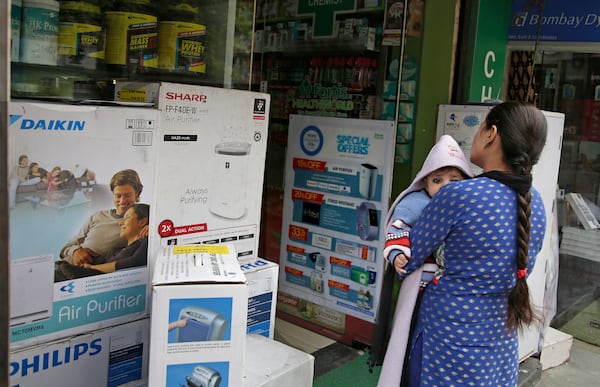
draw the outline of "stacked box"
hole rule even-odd
[[[80,335],[29,347],[25,349],[11,351],[9,355],[9,367],[10,385],[22,387],[55,386],[106,386],[110,387],[123,386],[134,387],[147,385],[150,319],[146,317],[132,322],[90,332],[84,335]]]
[[[261,335],[270,339],[274,339],[274,330],[276,307],[277,288],[279,272],[279,265],[258,257],[256,261],[241,266],[247,280],[249,293],[248,308],[247,333]]]
[[[112,219],[113,223],[98,234],[94,261],[115,251],[108,243],[107,230],[114,234],[113,241],[117,241],[120,233],[119,218],[113,216],[118,201],[110,186],[111,179],[116,173],[127,169],[138,175],[143,187],[137,198],[141,203],[154,204],[155,138],[159,112],[154,109],[123,107],[107,107],[25,102],[12,102],[10,106],[10,122],[8,130],[9,169],[18,168],[17,164],[25,155],[30,165],[37,163],[42,176],[10,177],[9,194],[11,205],[9,225],[10,243],[10,349],[19,349],[131,321],[148,316],[149,282],[146,249],[140,248],[140,260],[135,265],[108,273],[67,265],[71,250],[87,246],[86,236],[96,223],[98,214]],[[51,171],[58,166],[55,177],[50,177]],[[19,168],[26,173],[26,165]]]
[[[174,386],[187,385],[232,387],[242,385],[246,335],[248,300],[248,288],[245,277],[238,263],[234,246],[220,245],[191,245],[187,246],[169,246],[162,248],[156,259],[153,280],[151,326],[151,341],[149,386]]]
[[[155,210],[152,230],[156,233],[159,246],[153,246],[152,251],[157,251],[160,246],[195,244],[234,244],[241,264],[256,260],[258,246],[266,149],[269,105],[270,95],[260,93],[190,85],[162,83],[159,91],[160,135],[156,173],[157,187],[155,199],[158,204]]]

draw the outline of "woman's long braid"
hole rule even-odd
[[[547,129],[546,119],[541,111],[534,106],[523,102],[508,102],[496,106],[489,112],[486,118],[488,127],[496,125],[500,134],[505,159],[511,166],[514,174],[531,177],[532,168],[538,161],[546,141]],[[530,237],[530,221],[532,193],[529,191],[516,193],[518,206],[517,213],[517,231],[516,284],[511,290],[508,297],[508,306],[506,328],[511,329],[520,329],[534,322],[539,321],[539,316],[535,313],[530,299],[529,290],[526,280],[526,273],[528,266],[529,243]]]
[[[526,281],[526,277],[517,278],[516,284],[508,295],[508,315],[506,325],[508,329],[517,329],[530,324],[536,319],[531,302],[529,292],[529,288]],[[517,227],[517,270],[527,270],[528,264],[528,260],[530,233],[531,198],[532,194],[528,190],[525,194],[517,193],[517,200],[518,204],[517,215],[518,222]],[[517,174],[531,174],[523,170],[524,168],[516,168]]]

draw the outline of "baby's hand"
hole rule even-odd
[[[408,259],[405,254],[401,253],[394,258],[394,267],[395,271],[399,274],[406,274],[407,271],[404,268],[408,262]]]

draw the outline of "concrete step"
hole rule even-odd
[[[569,334],[560,331],[551,327],[549,327],[546,331],[544,342],[540,358],[540,362],[542,365],[542,370],[544,370],[558,366],[566,362],[570,359],[570,354],[573,342],[573,336]]]

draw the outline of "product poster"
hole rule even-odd
[[[474,135],[485,120],[487,114],[492,106],[482,105],[440,105],[438,112],[438,116],[436,134],[437,138],[444,134],[451,135],[457,142],[465,155],[470,155]],[[471,163],[471,168],[475,174],[481,173],[481,168]]]
[[[33,345],[129,321],[146,316],[149,297],[147,258],[148,238],[140,236],[139,232],[148,225],[150,209],[153,202],[155,158],[154,143],[158,117],[158,110],[138,107],[106,107],[24,102],[10,103],[10,122],[8,133],[10,224],[10,335],[11,349]],[[90,255],[83,260],[79,255],[86,252]]]
[[[156,169],[156,179],[161,182],[156,191],[156,210],[152,230],[160,246],[152,246],[152,252],[169,245],[201,244],[205,243],[234,245],[241,263],[255,260],[257,255],[267,135],[269,104],[270,98],[268,94],[199,86],[163,83],[160,88],[159,105],[160,137],[158,143],[158,156],[160,160]]]
[[[367,321],[375,321],[382,268],[382,250],[385,239],[384,221],[390,194],[395,134],[394,121],[383,121],[291,115],[288,135],[280,264],[280,290],[287,293]]]

